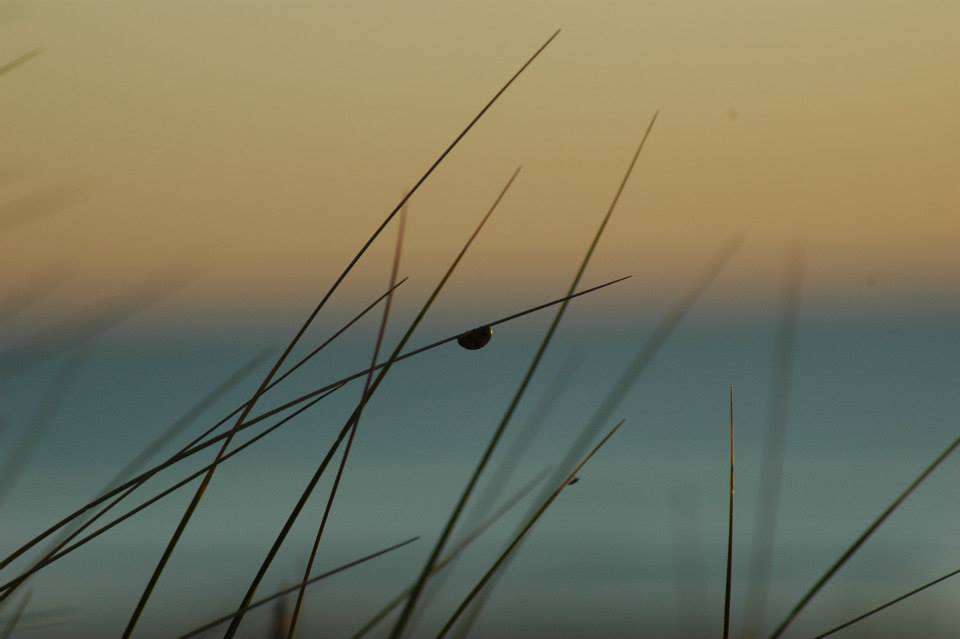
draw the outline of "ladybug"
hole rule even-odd
[[[457,337],[458,344],[463,348],[469,350],[477,350],[482,348],[488,344],[492,336],[493,332],[491,326],[482,326],[463,333]]]

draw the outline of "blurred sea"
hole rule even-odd
[[[720,631],[726,525],[727,385],[736,387],[737,443],[734,632],[742,630],[754,514],[758,494],[777,309],[769,307],[744,320],[694,311],[662,349],[615,414],[627,424],[550,509],[507,572],[475,630],[476,637],[712,637]],[[837,315],[813,309],[800,313],[788,423],[781,509],[776,534],[767,624],[776,622],[865,526],[960,430],[960,345],[953,311]],[[488,347],[470,352],[450,344],[397,365],[363,416],[355,447],[316,565],[318,572],[417,534],[421,541],[310,588],[300,636],[346,637],[415,576],[519,382],[549,320],[549,310],[497,328]],[[280,346],[298,322],[189,328],[118,329],[92,341],[84,367],[3,508],[2,541],[6,552],[98,492],[113,473],[190,406],[266,345]],[[138,637],[173,637],[235,607],[294,501],[361,393],[356,382],[221,467],[146,610]],[[18,637],[99,637],[119,634],[193,489],[179,492],[43,572],[30,585],[34,595]],[[956,500],[957,460],[948,460],[878,532],[803,613],[787,636],[808,637],[960,565]],[[628,320],[592,316],[589,301],[573,304],[490,469],[528,423],[535,405],[570,356],[581,361],[500,501],[541,470],[556,463],[655,326],[654,310]],[[947,582],[840,635],[847,637],[955,637],[958,582]],[[373,313],[321,356],[259,402],[264,409],[367,365],[378,313]],[[532,501],[530,496],[468,550],[414,634],[430,637],[495,557]],[[4,451],[11,450],[66,360],[57,355],[3,381]],[[294,583],[301,574],[330,484],[322,482],[264,583],[262,595]],[[164,450],[171,452],[240,403],[266,371],[266,363]],[[213,457],[213,449],[155,478],[136,495],[149,496]],[[413,347],[470,327],[443,315],[414,336]],[[265,637],[272,613],[268,606],[248,615],[243,636]],[[340,325],[322,316],[297,352],[304,353]],[[401,314],[390,333],[392,346],[407,318]]]

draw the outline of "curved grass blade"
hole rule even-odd
[[[0,469],[0,506],[14,489],[20,477],[32,458],[38,444],[61,410],[69,392],[79,380],[81,371],[87,360],[89,352],[83,351],[66,360],[50,383],[37,407],[36,414],[24,430],[19,439],[9,452],[8,458]]]
[[[437,158],[416,182],[410,190],[393,209],[350,261],[302,325],[238,418],[236,423],[218,452],[215,462],[225,453],[233,435],[244,421],[258,399],[319,312],[349,273],[388,224],[412,196],[507,89],[555,38],[559,34],[559,30],[548,39],[488,102]],[[172,536],[132,615],[122,639],[129,638],[164,568],[212,479],[216,466],[213,466],[198,488],[194,496]],[[230,627],[235,630],[233,623]]]
[[[506,194],[517,175],[516,171],[481,220],[428,298],[392,353],[377,377],[346,422],[312,477],[308,482],[250,585],[238,610],[249,604],[265,574],[334,454],[362,411],[398,358],[403,348],[423,319],[470,247],[498,206]],[[243,618],[242,611],[232,620],[224,639],[234,636]]]
[[[421,571],[414,589],[390,635],[392,639],[400,639],[410,619],[433,568],[459,519],[480,477],[485,469],[536,371],[565,313],[568,303],[563,303],[559,307],[530,364],[518,388],[450,516],[427,561]],[[618,203],[658,116],[658,112],[655,112],[632,158],[612,200],[596,232],[568,290],[569,295],[576,290],[609,221]]]
[[[785,434],[791,394],[799,307],[804,273],[804,253],[801,245],[787,251],[784,257],[780,315],[775,339],[772,379],[769,389],[764,448],[764,461],[758,486],[758,504],[755,516],[750,565],[750,575],[744,627],[749,637],[761,632],[766,620],[768,594],[770,586],[785,453]]]
[[[419,535],[351,561],[338,567],[305,580],[300,584],[282,590],[252,603],[242,612],[246,612],[289,594],[303,587],[313,584],[351,568],[399,549],[419,540]],[[179,637],[179,639],[187,639],[203,633],[231,619],[239,613],[235,612],[218,618]]]
[[[946,574],[887,602],[840,625],[835,627],[824,633],[818,635],[813,639],[822,639],[850,626],[917,594],[929,588],[955,576],[960,574],[960,568]]]
[[[150,282],[137,292],[111,301],[107,309],[88,312],[86,316],[74,316],[0,353],[0,379],[8,379],[27,370],[41,362],[87,344],[98,337],[180,289],[185,283],[185,279],[175,274],[172,278],[164,277]]]
[[[36,48],[1,66],[0,67],[0,76],[4,75],[25,64],[42,53],[44,49]]]
[[[572,378],[582,362],[582,357],[578,355],[568,357],[559,369],[523,426],[519,430],[517,435],[498,466],[493,472],[491,479],[477,497],[476,504],[470,516],[465,520],[464,525],[467,529],[472,529],[487,515],[519,466],[522,458],[535,438],[546,424],[558,401],[562,397]],[[452,571],[450,570],[439,576],[433,576],[421,599],[420,615],[424,614],[434,596],[442,590]],[[411,633],[415,634],[418,618],[416,613],[410,624]]]
[[[839,570],[860,548],[886,520],[927,478],[944,461],[960,446],[960,436],[952,442],[930,463],[856,539],[827,570],[803,596],[772,634],[771,638],[779,637],[813,598]]]
[[[202,446],[197,446],[201,441],[243,409],[246,403],[235,409],[228,415],[189,442],[176,453],[160,464],[105,492],[99,497],[83,506],[30,540],[0,562],[0,570],[48,536],[85,512],[122,492],[127,491],[125,495],[100,512],[94,519],[98,518],[158,472],[191,455],[202,450],[212,442]],[[275,379],[268,390],[280,382],[335,340],[387,296],[392,291],[387,291],[350,320],[290,369]],[[327,391],[339,386],[335,384],[323,390]],[[396,285],[399,286],[407,280],[405,278]]]
[[[724,598],[723,631],[722,639],[728,639],[730,626],[731,592],[733,552],[734,515],[735,471],[735,436],[734,413],[734,388],[732,384],[729,388],[729,447],[728,528]]]
[[[168,428],[150,443],[132,460],[111,479],[99,493],[105,493],[141,468],[154,455],[192,423],[226,393],[238,384],[263,362],[269,353],[269,349],[264,349],[246,362],[228,378],[188,410]],[[39,561],[35,562],[34,566],[51,558],[119,502],[118,499],[79,526],[75,526],[73,530],[64,530],[59,539],[55,540]],[[8,598],[25,581],[19,578],[15,585],[8,588],[0,594],[0,603]],[[136,485],[122,495],[121,499],[132,493]]]
[[[135,515],[194,480],[203,475],[215,463],[210,463],[163,491],[64,549],[35,566],[15,579],[0,586],[0,590],[8,589],[17,587],[22,581],[41,569],[58,560]],[[323,395],[319,396],[290,415],[226,454],[218,463],[221,463],[241,452],[286,423],[304,412],[320,401],[340,388],[336,387]]]
[[[742,244],[741,237],[735,236],[725,241],[711,258],[702,272],[658,324],[637,354],[620,376],[591,418],[587,426],[570,446],[555,475],[548,485],[553,485],[562,479],[562,469],[571,467],[581,457],[604,424],[609,422],[613,414],[690,310],[715,280]],[[490,584],[476,600],[469,614],[462,619],[457,636],[463,638],[467,636],[493,591],[497,577],[494,577],[494,584]],[[537,502],[549,497],[545,492]]]
[[[359,412],[350,430],[345,448],[338,467],[305,570],[304,575],[287,628],[286,639],[293,639],[303,603],[307,579],[312,570],[321,539],[340,485],[363,412]],[[373,368],[378,360],[390,314],[393,299],[391,294],[387,299],[377,334],[370,365],[371,369],[366,378],[361,396],[361,402],[369,391],[373,376]],[[396,242],[389,280],[391,291],[396,282],[402,252],[407,216],[406,205],[401,211]]]
[[[140,484],[160,472],[222,440],[226,436],[222,434],[179,453],[124,483],[74,511],[29,540],[12,553],[0,561],[0,569],[5,567],[47,537],[80,515],[122,492]],[[346,384],[367,374],[368,370],[362,370],[287,402],[245,422],[241,430],[251,427],[262,421],[293,407],[307,403],[306,409],[315,404],[318,397],[322,398]],[[624,276],[578,292],[573,295],[561,297],[484,324],[493,327],[597,291],[629,279],[631,276]],[[455,341],[463,331],[415,349],[398,357],[396,361],[404,360]],[[381,369],[386,366],[386,362],[377,365],[374,369]]]
[[[438,574],[452,564],[467,547],[522,500],[532,489],[544,479],[549,472],[549,468],[543,470],[535,476],[507,501],[474,528],[449,551],[447,555],[438,562],[434,569],[434,574]],[[352,635],[350,639],[359,639],[370,631],[381,621],[408,598],[413,589],[413,584],[395,597],[360,629]]]
[[[28,590],[17,609],[5,628],[1,639],[10,639],[17,627],[29,603],[33,592]]]
[[[603,438],[573,469],[542,504],[517,535],[474,587],[448,620],[437,636],[437,639],[442,639],[451,629],[459,617],[490,579],[497,570],[506,560],[527,534],[562,492],[566,488],[572,484],[582,469],[590,460],[609,440],[619,429],[625,421],[621,420]]]

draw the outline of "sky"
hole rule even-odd
[[[61,308],[108,296],[173,268],[191,272],[191,286],[174,305],[221,315],[226,308],[266,316],[305,306],[364,241],[403,194],[489,97],[556,28],[564,31],[412,199],[406,259],[411,291],[426,291],[517,165],[524,171],[448,293],[453,304],[512,295],[519,300],[565,288],[654,110],[661,116],[590,272],[595,281],[632,273],[634,281],[604,307],[614,316],[637,299],[667,299],[731,233],[748,239],[716,306],[727,310],[769,303],[785,244],[804,242],[810,256],[809,299],[830,308],[941,307],[952,299],[959,273],[956,168],[960,158],[960,85],[951,69],[960,49],[952,30],[960,9],[948,2],[751,3],[509,2],[462,3],[154,2],[8,2],[0,54],[10,59],[38,46],[45,53],[4,79],[3,117],[14,124],[3,133],[3,203],[12,206],[26,196],[48,195],[51,213],[0,238],[7,268],[30,277],[55,266],[71,275],[50,302]],[[391,242],[378,243],[343,295],[365,300],[382,288]]]

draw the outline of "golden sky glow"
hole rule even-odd
[[[660,108],[661,117],[586,281],[633,273],[628,295],[673,295],[729,233],[745,232],[748,243],[720,287],[731,304],[766,295],[775,286],[785,242],[805,237],[810,263],[809,291],[827,301],[867,295],[903,303],[954,296],[960,272],[960,92],[959,4],[952,2],[516,2],[358,2],[86,0],[8,3],[0,29],[0,63],[42,45],[44,54],[0,79],[0,206],[46,188],[69,194],[62,212],[2,232],[4,289],[55,264],[72,272],[66,294],[97,295],[183,263],[199,273],[187,302],[211,308],[286,305],[327,285],[401,194],[502,82],[558,26],[562,34],[413,200],[404,270],[425,291],[518,163],[525,169],[449,292],[452,299],[508,294],[538,300],[564,289],[652,112]],[[393,236],[392,228],[344,295],[382,289]]]

